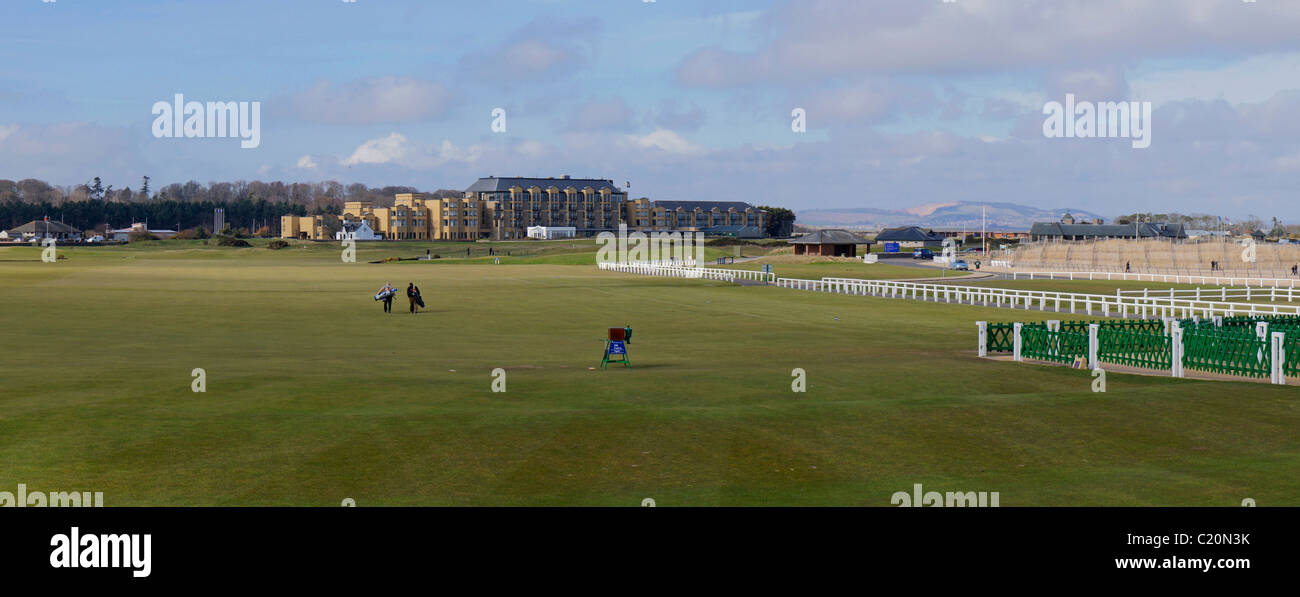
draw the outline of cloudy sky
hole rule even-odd
[[[7,34],[0,39],[0,179],[40,178],[55,184],[79,184],[96,175],[120,188],[152,176],[154,188],[171,182],[270,179],[463,189],[480,175],[571,176],[631,181],[631,194],[659,199],[723,199],[796,208],[896,208],[941,201],[1012,202],[1046,208],[1071,207],[1109,215],[1145,210],[1300,218],[1300,2],[1220,0],[568,0],[441,2],[414,0],[224,0],[220,2],[55,0],[5,0],[0,7]],[[189,101],[261,101],[261,144],[244,150],[237,139],[155,138],[151,107],[180,93]],[[1079,100],[1152,102],[1151,147],[1136,150],[1127,139],[1045,138],[1044,102],[1064,100],[1067,93]],[[791,130],[793,109],[806,113],[806,133]],[[505,110],[505,132],[493,132],[493,112]]]

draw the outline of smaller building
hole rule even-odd
[[[339,217],[332,215],[320,215],[306,216],[284,215],[281,219],[281,238],[309,240],[329,240],[335,238],[337,232],[340,228]]]
[[[82,231],[57,221],[34,220],[7,231],[7,238],[15,240],[21,239],[25,240],[52,238],[59,241],[77,241],[81,239]]]
[[[1085,240],[1108,239],[1186,239],[1187,235],[1183,224],[1159,223],[1146,222],[1130,224],[1073,224],[1064,221],[1060,222],[1035,222],[1030,230],[1031,240]]]
[[[377,235],[365,220],[355,221],[345,221],[342,222],[340,230],[335,233],[335,240],[341,240],[372,241],[383,240],[381,236]]]
[[[756,226],[737,225],[733,226],[716,226],[705,228],[700,231],[707,236],[743,239],[762,239],[765,235],[765,230]]]
[[[146,224],[142,223],[133,223],[130,228],[116,229],[109,231],[108,238],[115,241],[128,242],[132,233],[148,233],[161,239],[167,239],[176,236],[177,232],[173,230],[161,229],[148,229]]]
[[[862,244],[868,245],[868,253],[870,242],[856,234],[840,229],[822,229],[788,241],[794,248],[795,255],[807,255],[853,257],[857,256],[856,246]]]
[[[931,230],[925,229],[915,226],[907,226],[908,227],[886,228],[876,235],[875,242],[880,243],[889,242],[898,244],[902,247],[942,247],[944,237]]]
[[[526,228],[527,238],[545,240],[572,238],[576,237],[576,227],[552,226],[531,226]]]

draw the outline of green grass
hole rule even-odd
[[[364,263],[387,254],[424,253],[417,245],[361,246],[357,264],[339,263],[337,245],[309,243],[282,250],[218,248],[176,241],[127,247],[59,249],[70,258],[54,264],[39,263],[39,248],[0,248],[0,321],[5,347],[0,373],[0,490],[104,491],[106,505],[336,505],[350,496],[360,505],[636,505],[651,496],[661,505],[888,505],[891,494],[919,483],[935,491],[999,491],[1002,505],[1236,505],[1249,496],[1262,505],[1300,504],[1300,396],[1293,387],[1110,375],[1107,393],[1092,393],[1087,372],[977,359],[974,321],[1043,320],[1054,315],[600,272],[587,264]],[[628,324],[635,330],[630,369],[587,370],[599,362],[604,328]],[[429,309],[412,317],[400,297],[389,316],[370,297],[385,280],[422,286]],[[584,249],[557,246],[527,258],[579,261]],[[190,392],[193,368],[207,370],[207,393]],[[808,392],[791,393],[793,368],[807,370]],[[507,393],[490,392],[494,368],[507,370]]]

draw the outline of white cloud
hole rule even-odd
[[[632,129],[635,113],[622,98],[616,97],[608,100],[593,100],[580,105],[571,116],[567,128],[571,131],[626,131]]]
[[[1267,52],[1300,48],[1300,3],[1269,2],[1249,3],[1202,0],[1155,2],[1132,0],[962,0],[955,3],[878,0],[790,0],[764,16],[774,34],[755,52],[736,52],[714,47],[701,48],[684,59],[676,71],[677,81],[692,86],[710,87],[773,83],[789,84],[855,74],[983,72],[1025,68],[1085,68],[1097,64],[1134,64],[1141,60],[1218,51]]]
[[[282,113],[287,116],[307,121],[334,124],[360,124],[427,121],[440,118],[446,115],[453,99],[450,91],[440,84],[406,77],[385,76],[357,80],[337,85],[329,81],[320,81],[291,97],[287,103],[292,108]]]
[[[667,129],[658,129],[643,136],[630,135],[625,138],[626,142],[635,147],[647,149],[656,149],[670,154],[683,155],[698,155],[704,153],[704,148],[692,143],[675,132]]]
[[[319,166],[313,159],[311,155],[302,155],[297,162],[296,167],[303,169],[315,169]]]
[[[498,88],[519,83],[543,83],[564,78],[589,65],[595,56],[594,40],[601,36],[602,23],[595,19],[571,19],[539,18],[504,36],[505,42],[488,50],[464,55],[459,64],[462,77]]]
[[[434,168],[451,162],[472,163],[479,159],[484,149],[476,144],[466,148],[460,148],[447,139],[437,145],[419,146],[410,142],[405,135],[394,132],[385,137],[368,140],[355,149],[351,155],[341,163],[346,166],[369,164],[373,165],[392,164],[411,169]]]

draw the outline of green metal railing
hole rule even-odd
[[[1285,355],[1283,367],[1284,374],[1289,377],[1295,377],[1300,376],[1300,333],[1294,337],[1288,334],[1283,346]]]
[[[1153,333],[1146,331],[1133,331],[1117,328],[1103,328],[1098,331],[1098,360],[1133,367],[1169,370],[1172,366],[1172,343],[1171,338],[1160,333]]]
[[[1088,333],[1049,330],[1044,327],[1038,327],[1026,328],[1022,327],[1022,342],[1021,355],[1028,358],[1065,363],[1070,363],[1080,356],[1086,357],[1088,350]]]
[[[1260,378],[1268,378],[1271,372],[1271,349],[1268,341],[1254,337],[1253,333],[1249,336],[1230,333],[1208,333],[1201,331],[1185,330],[1183,339],[1184,351],[1183,365],[1185,369],[1205,371],[1213,373]]]
[[[1283,372],[1289,377],[1300,377],[1300,317],[1284,316],[1224,317],[1218,325],[1212,319],[1178,320],[1183,333],[1183,369],[1235,376],[1266,378],[1270,377],[1272,354],[1269,338],[1258,338],[1256,330],[1259,321],[1268,322],[1269,337],[1274,331],[1285,334]],[[1098,324],[1098,359],[1103,362],[1134,367],[1167,371],[1172,368],[1172,337],[1166,333],[1166,324],[1159,320],[1103,320],[1099,321],[1062,321],[1058,330],[1049,330],[1045,321],[1022,323],[1021,354],[1026,358],[1071,364],[1078,357],[1087,357],[1089,324]],[[990,353],[1011,353],[1014,349],[1014,323],[989,323],[986,349]]]
[[[1014,323],[989,323],[987,329],[987,343],[986,348],[988,353],[1001,352],[1011,353],[1014,349]]]

